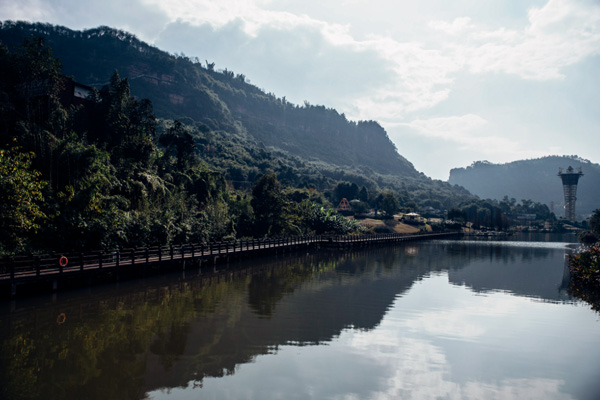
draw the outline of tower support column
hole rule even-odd
[[[565,218],[570,221],[575,221],[576,217],[576,211],[575,206],[576,200],[576,196],[578,181],[583,174],[580,167],[576,172],[570,165],[564,172],[560,167],[558,175],[561,178],[563,185],[565,209]]]

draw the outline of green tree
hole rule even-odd
[[[334,190],[335,196],[335,201],[336,203],[340,201],[344,198],[348,200],[352,200],[358,198],[359,194],[359,189],[357,183],[341,182],[337,184]]]
[[[459,222],[465,222],[466,220],[466,215],[465,211],[456,208],[452,208],[448,210],[448,218],[449,220],[453,220]]]
[[[22,153],[14,150],[0,150],[0,240],[5,251],[23,250],[24,242],[26,235],[40,228],[40,223],[47,217],[42,211],[40,204],[43,200],[42,190],[47,182],[40,181],[40,173],[31,169],[33,154]]]
[[[600,209],[596,209],[592,214],[589,221],[589,225],[590,229],[593,233],[599,237],[600,237]]]
[[[16,68],[26,96],[36,97],[43,93],[47,95],[57,96],[63,85],[63,82],[60,74],[61,68],[61,63],[59,59],[54,57],[51,48],[45,44],[45,40],[41,37],[34,37],[30,39],[25,39],[20,51],[16,57]]]
[[[254,230],[257,235],[273,235],[282,233],[284,231],[286,215],[285,211],[286,207],[284,196],[280,185],[274,173],[262,175],[255,184],[252,190],[252,198],[251,203],[254,215]]]
[[[181,122],[175,121],[172,127],[169,128],[166,133],[162,134],[159,139],[160,144],[165,147],[167,156],[176,158],[177,169],[182,170],[187,168],[195,162],[195,154],[196,147],[192,136],[185,128]]]
[[[394,214],[398,211],[399,207],[399,205],[398,201],[395,196],[391,192],[387,192],[383,197],[383,198],[381,202],[381,208],[386,214],[389,218],[393,218]]]
[[[335,210],[312,204],[308,204],[308,213],[306,222],[311,231],[317,234],[347,234],[361,231],[360,225],[353,219],[348,219],[338,214]]]
[[[362,214],[366,213],[370,210],[369,209],[368,203],[356,199],[350,201],[350,206],[351,204],[352,209],[355,213]]]
[[[112,74],[109,84],[100,91],[96,100],[97,104],[93,116],[95,126],[91,126],[89,137],[92,142],[104,143],[111,154],[111,162],[123,172],[131,173],[148,167],[151,159],[151,154],[156,150],[153,140],[156,134],[156,119],[153,113],[152,103],[147,99],[139,101],[131,96],[129,83],[127,79],[121,79],[117,71]]]
[[[408,212],[412,212],[412,211],[416,210],[417,206],[416,202],[411,200],[404,203],[404,209],[408,211]]]
[[[358,195],[358,198],[361,202],[366,203],[369,201],[369,194],[367,188],[364,186],[363,186],[360,191]]]

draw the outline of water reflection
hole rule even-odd
[[[549,301],[563,301],[571,299],[567,293],[568,285],[568,259],[565,255],[571,252],[575,245],[567,243],[533,243],[517,241],[505,243],[493,242],[458,242],[452,247],[452,252],[462,254],[469,262],[458,268],[449,268],[449,281],[455,284],[465,285],[478,292],[498,290],[510,292],[522,296],[535,297]],[[557,267],[562,264],[562,268]]]
[[[342,253],[318,252],[236,265],[218,275],[207,276],[188,271],[186,276],[166,276],[59,296],[55,302],[45,298],[17,303],[13,312],[6,303],[0,317],[2,351],[0,377],[0,399],[73,399],[194,398],[200,395],[210,398],[325,398],[329,397],[386,398],[505,398],[510,392],[521,397],[545,398],[572,393],[585,394],[592,380],[558,370],[535,372],[540,361],[557,369],[559,363],[587,360],[587,371],[600,372],[600,366],[588,358],[600,355],[585,349],[590,343],[589,330],[600,333],[597,322],[585,307],[565,306],[570,300],[562,288],[566,244],[498,244],[445,241]],[[557,347],[556,343],[566,343],[560,335],[579,338],[576,345]],[[574,327],[583,328],[585,335],[572,333]],[[56,320],[63,313],[63,324]]]

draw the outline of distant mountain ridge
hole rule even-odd
[[[579,216],[590,214],[594,210],[600,207],[600,166],[577,156],[548,156],[536,159],[524,160],[503,164],[495,164],[484,161],[478,161],[465,168],[455,168],[450,171],[449,183],[462,186],[479,197],[500,200],[505,196],[519,200],[529,199],[552,206],[557,217],[563,217],[564,196],[561,180],[558,176],[559,167],[565,169],[570,166],[576,169],[581,167],[584,175],[579,181],[577,193],[576,211]]]

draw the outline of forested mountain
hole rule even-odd
[[[228,70],[216,71],[213,64],[207,63],[203,65],[184,56],[174,57],[138,40],[131,34],[104,27],[79,32],[49,25],[5,22],[2,26],[0,40],[11,49],[22,44],[23,38],[38,35],[44,37],[56,56],[61,59],[64,73],[79,82],[99,88],[108,82],[113,72],[117,69],[121,77],[129,79],[133,95],[142,98],[150,98],[158,117],[173,119],[189,118],[212,130],[221,130],[242,135],[246,133],[266,146],[272,146],[309,160],[317,160],[358,170],[370,169],[381,174],[397,174],[413,178],[419,175],[412,165],[398,153],[382,127],[374,121],[351,122],[336,111],[323,106],[295,105],[264,91],[246,82],[245,76]]]
[[[235,190],[227,184],[224,174],[199,157],[196,142],[201,141],[211,148],[216,145],[235,151],[235,145],[214,141],[177,121],[160,121],[156,118],[150,100],[132,98],[128,80],[113,72],[108,84],[97,90],[80,85],[61,74],[60,63],[41,37],[33,37],[13,53],[0,43],[0,255],[28,251],[118,248],[156,244],[176,244],[211,241],[251,236],[270,236],[329,232],[342,234],[360,230],[356,223],[334,213],[320,192],[282,186],[274,173],[264,173],[252,184],[252,190]],[[273,166],[274,158],[264,156],[251,161]]]
[[[432,180],[415,170],[412,164],[400,155],[382,127],[375,121],[350,121],[336,110],[321,106],[292,104],[284,98],[268,93],[249,83],[244,75],[226,69],[217,71],[214,64],[182,56],[173,56],[141,41],[129,33],[105,27],[79,31],[47,24],[5,21],[0,27],[0,40],[12,51],[33,35],[42,37],[62,62],[63,73],[81,83],[98,88],[106,84],[115,70],[130,83],[132,94],[138,98],[151,99],[157,118],[177,119],[222,143],[236,144],[240,151],[253,153],[233,157],[222,154],[229,161],[216,161],[225,172],[227,180],[237,182],[253,182],[260,173],[260,166],[245,165],[244,158],[265,158],[267,149],[269,156],[283,161],[272,170],[279,176],[288,175],[289,183],[296,186],[315,187],[325,190],[337,181],[343,180],[365,185],[373,191],[387,188],[412,194],[417,203],[433,197],[441,203],[439,208],[446,208],[458,197],[469,196],[465,191],[442,182]],[[210,152],[210,156],[224,149],[204,143],[198,150]]]
[[[570,166],[576,169],[581,167],[584,176],[580,178],[577,193],[576,211],[578,215],[590,214],[595,209],[600,208],[600,165],[591,162],[574,156],[550,156],[537,159],[517,161],[505,164],[494,164],[484,161],[475,162],[470,167],[451,169],[449,183],[460,185],[482,198],[501,200],[506,196],[519,200],[524,199],[530,199],[550,206],[554,203],[554,211],[558,217],[563,216],[564,197],[561,179],[557,175],[560,168],[566,169]]]
[[[353,221],[344,219],[331,209],[344,197],[357,200],[361,209],[378,208],[391,215],[400,208],[411,210],[427,207],[442,210],[472,201],[475,197],[463,188],[427,178],[400,155],[382,127],[374,121],[349,122],[344,115],[323,106],[294,105],[247,83],[244,76],[181,56],[172,56],[140,41],[130,34],[105,27],[80,32],[46,24],[4,22],[0,26],[0,253],[30,251],[108,248],[215,240],[234,237],[320,233],[347,233],[360,229]]]

